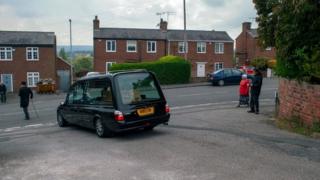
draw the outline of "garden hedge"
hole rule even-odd
[[[158,79],[161,84],[179,84],[188,83],[190,79],[191,73],[191,64],[187,61],[180,57],[174,56],[165,56],[156,61],[151,62],[131,63],[114,64],[111,68],[111,71],[125,70],[140,69],[145,69],[155,73]]]

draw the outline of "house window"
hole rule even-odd
[[[188,52],[188,42],[186,43],[186,47],[184,42],[178,42],[178,53],[183,53]]]
[[[40,77],[39,72],[27,72],[27,83],[28,87],[36,87],[38,82],[39,82]]]
[[[106,62],[106,73],[108,73],[111,69],[112,65],[116,63],[117,62]]]
[[[222,69],[223,69],[223,62],[216,62],[214,65],[215,69],[213,70],[216,71]]]
[[[215,43],[215,53],[218,54],[223,54],[224,52],[224,43]]]
[[[128,40],[127,43],[127,52],[137,52],[137,41],[133,40]]]
[[[106,52],[116,52],[116,41],[114,40],[107,40],[106,43]]]
[[[39,60],[39,51],[37,47],[30,47],[26,48],[27,50],[27,60],[31,61],[38,60]]]
[[[156,41],[147,41],[147,52],[150,53],[156,53]]]
[[[206,53],[206,42],[197,42],[197,53]]]
[[[12,48],[10,47],[0,47],[0,60],[7,61],[11,61],[12,59]]]
[[[272,49],[272,47],[268,47],[264,50],[269,51],[273,50]]]

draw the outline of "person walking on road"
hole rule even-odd
[[[1,82],[0,85],[0,97],[1,103],[6,103],[6,93],[7,89],[4,83]]]
[[[242,105],[247,105],[249,108],[249,94],[250,82],[248,78],[247,80],[247,75],[245,74],[242,75],[242,80],[240,81],[239,94],[240,95],[239,99],[239,103],[237,107],[240,107]]]
[[[259,101],[260,91],[261,93],[262,80],[263,80],[261,72],[257,69],[255,69],[254,72],[254,77],[251,84],[251,88],[250,92],[251,96],[250,101],[250,111],[249,109],[248,113],[252,113],[259,114]]]
[[[20,107],[24,109],[23,110],[25,114],[25,120],[29,120],[30,118],[28,110],[29,102],[29,98],[31,99],[33,98],[33,94],[31,90],[31,89],[26,86],[26,82],[24,80],[22,83],[21,81],[21,86],[19,91],[20,101]]]

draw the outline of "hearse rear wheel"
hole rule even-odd
[[[113,137],[114,135],[115,134],[106,127],[105,126],[100,118],[99,118],[95,120],[95,125],[96,133],[99,137],[103,138],[101,137]]]

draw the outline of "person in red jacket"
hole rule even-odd
[[[245,105],[249,106],[249,92],[250,84],[250,80],[248,79],[246,74],[243,74],[242,76],[242,80],[240,81],[239,94],[240,95],[239,99],[239,103],[237,107],[240,107],[240,105]]]

